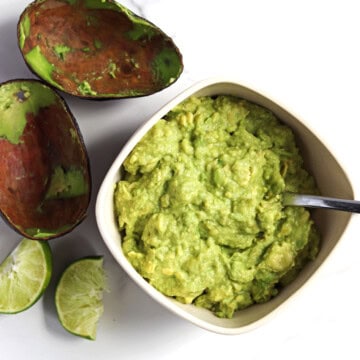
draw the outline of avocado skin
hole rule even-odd
[[[25,62],[32,72],[53,87],[77,97],[95,100],[130,98],[150,95],[166,88],[178,80],[184,68],[182,54],[171,38],[155,25],[135,14],[119,3],[109,0],[77,0],[73,1],[61,0],[36,0],[27,6],[18,20],[18,45]],[[62,14],[48,9],[55,4],[61,4]],[[76,15],[83,20],[77,26],[82,30],[75,32],[73,25],[77,19]],[[111,43],[115,33],[117,37],[115,43]],[[97,23],[102,21],[102,25],[100,29]],[[80,47],[79,43],[89,45]]]
[[[31,79],[13,79],[0,84],[0,96],[1,100],[0,113],[0,155],[2,160],[0,164],[0,215],[13,229],[26,238],[46,240],[59,237],[71,231],[84,220],[91,197],[91,174],[89,158],[80,130],[76,121],[64,99],[45,83],[39,80]],[[82,173],[86,188],[85,192],[75,194],[71,196],[47,199],[46,197],[54,171],[58,167],[65,169],[77,169]],[[20,121],[21,128],[15,137],[11,137],[11,132],[7,130],[10,126],[3,127],[4,119],[11,124],[11,120],[17,126],[18,117],[24,117],[25,125]],[[8,112],[14,110],[13,119]],[[26,105],[27,111],[22,110]]]

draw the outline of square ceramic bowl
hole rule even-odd
[[[203,328],[217,333],[228,334],[238,334],[249,330],[257,326],[272,316],[290,301],[302,290],[310,279],[332,251],[348,225],[350,214],[326,210],[315,210],[314,218],[321,233],[322,239],[321,249],[317,258],[306,266],[295,280],[270,301],[266,303],[252,306],[244,310],[238,311],[232,319],[220,319],[207,310],[190,305],[185,305],[160,293],[138,274],[124,255],[121,246],[121,237],[114,214],[113,200],[115,185],[120,179],[120,169],[127,156],[139,141],[153,125],[173,108],[189,96],[209,96],[223,94],[228,94],[249,100],[269,109],[282,121],[292,128],[295,134],[307,168],[315,178],[322,194],[352,199],[353,195],[352,187],[344,171],[329,150],[307,126],[283,107],[257,92],[232,81],[212,79],[203,81],[194,85],[173,99],[152,117],[132,136],[116,158],[105,177],[98,194],[96,205],[96,216],[99,229],[105,243],[116,260],[125,271],[140,287],[161,304],[178,315]]]

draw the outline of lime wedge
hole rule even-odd
[[[106,284],[105,273],[103,267],[103,257],[87,257],[78,260],[69,265],[63,273],[56,288],[55,301],[59,319],[63,327],[71,333],[95,341],[98,322],[103,312],[103,306],[102,299]]]
[[[52,272],[52,256],[50,247],[47,242],[38,240],[30,240],[24,238],[18,245],[6,258],[0,265],[0,313],[6,313],[11,314],[20,312],[32,306],[41,296],[49,284]]]

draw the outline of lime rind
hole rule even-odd
[[[24,238],[18,245],[6,258],[0,265],[0,313],[13,314],[21,312],[29,308],[38,301],[46,289],[50,281],[52,273],[52,255],[49,243],[38,240],[30,240]]]
[[[87,257],[77,260],[69,265],[64,271],[56,288],[55,297],[55,302],[59,320],[63,327],[69,332],[75,335],[95,341],[98,322],[104,310],[102,299],[104,290],[106,289],[106,279],[103,267],[103,257],[97,256],[95,257]]]

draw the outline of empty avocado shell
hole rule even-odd
[[[0,212],[12,227],[25,237],[33,239],[48,239],[62,235],[71,230],[84,219],[90,198],[91,183],[90,170],[87,152],[79,129],[70,111],[61,97],[51,88],[37,80],[13,80],[0,84]]]
[[[19,46],[26,63],[35,74],[51,85],[65,92],[81,97],[98,99],[107,98],[120,98],[149,95],[161,90],[176,81],[183,69],[182,56],[170,37],[153,24],[133,13],[125,7],[112,0],[36,0],[26,8],[19,19],[18,28]]]

